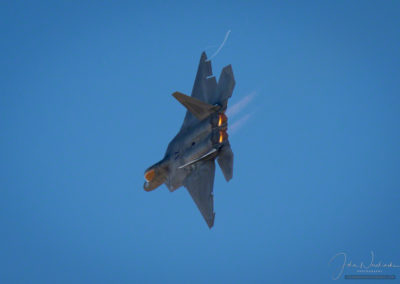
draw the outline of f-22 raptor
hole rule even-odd
[[[171,192],[182,186],[186,187],[209,227],[213,226],[215,218],[213,196],[213,189],[216,159],[227,182],[233,176],[233,155],[227,133],[228,119],[225,113],[229,99],[232,95],[235,83],[231,65],[224,67],[217,82],[212,73],[211,62],[207,58],[205,51],[201,56],[191,96],[176,92],[172,94],[187,110],[181,129],[169,144],[163,159],[150,167],[145,172],[144,191],[151,191],[164,183]]]

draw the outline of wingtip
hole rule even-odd
[[[203,51],[201,55],[201,61],[206,61],[207,60],[207,56],[205,51]]]
[[[215,217],[215,213],[214,213],[212,218],[210,219],[206,219],[207,224],[210,230],[211,230],[214,224]]]
[[[226,181],[228,182],[233,178],[232,174],[231,176],[225,176]]]
[[[177,99],[178,99],[179,96],[180,98],[181,94],[182,93],[175,91],[177,92],[172,93],[172,96]]]

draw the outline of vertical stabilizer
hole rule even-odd
[[[235,81],[232,68],[230,64],[222,69],[218,82],[216,100],[218,100],[212,103],[216,103],[220,104],[223,108],[224,109],[226,108],[228,99],[231,97],[235,86]]]
[[[220,167],[226,180],[227,181],[228,181],[232,178],[233,174],[233,160],[234,156],[231,148],[229,142],[227,142],[222,148],[219,155],[217,160]]]

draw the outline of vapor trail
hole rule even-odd
[[[237,114],[253,100],[256,94],[256,92],[254,91],[250,93],[243,98],[241,100],[230,107],[228,109],[226,113],[228,117],[232,117],[236,115]]]
[[[228,129],[230,129],[230,133],[233,134],[238,131],[241,127],[245,125],[245,123],[249,120],[252,115],[252,113],[244,116],[237,121],[232,124],[232,126]]]
[[[232,30],[228,30],[222,43],[217,50],[208,60],[208,61],[215,57],[218,54],[225,44],[228,38],[231,31]]]

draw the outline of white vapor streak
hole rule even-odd
[[[217,50],[208,60],[208,61],[215,57],[218,54],[225,44],[225,43],[227,40],[231,31],[232,30],[228,30],[222,43]]]
[[[256,94],[256,92],[251,92],[251,93],[247,95],[242,99],[238,102],[233,105],[234,106],[229,107],[226,113],[228,117],[231,117],[236,115],[237,114],[252,101]]]
[[[248,120],[249,120],[252,115],[253,114],[248,114],[244,116],[237,121],[232,124],[233,125],[229,127],[231,135],[238,131],[241,127],[243,127]]]

